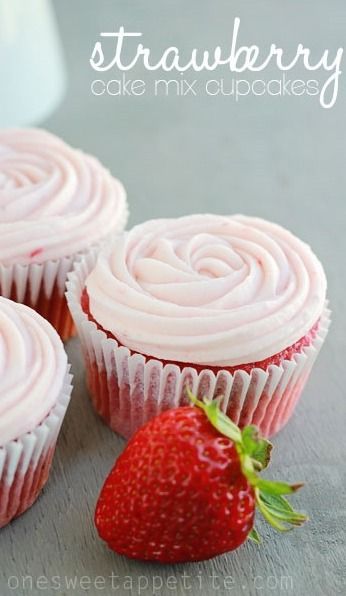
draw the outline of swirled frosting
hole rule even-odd
[[[177,219],[153,220],[137,226],[121,236],[99,256],[96,266],[85,281],[92,316],[104,329],[109,331],[124,345],[137,352],[165,360],[217,366],[230,366],[258,362],[274,355],[291,346],[309,332],[322,314],[326,296],[326,278],[321,264],[308,245],[280,226],[261,219],[239,215],[233,216],[206,215],[187,216]]]
[[[36,426],[42,422],[55,404],[62,388],[67,367],[67,357],[59,336],[50,324],[33,310],[28,307],[0,297],[0,447],[9,441],[19,438],[24,433],[34,430]]]
[[[0,131],[0,263],[4,265],[37,263],[68,256],[85,249],[114,231],[123,229],[127,218],[126,195],[122,184],[109,173],[95,158],[72,148],[55,136],[45,131],[36,129],[9,129]]]

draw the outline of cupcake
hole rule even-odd
[[[88,250],[116,232],[124,228],[127,218],[126,196],[123,186],[94,158],[70,147],[57,137],[43,130],[29,129],[0,130],[0,295],[30,306],[51,322],[63,339],[68,339],[73,333],[73,323],[65,300],[65,285],[68,271],[72,268],[73,262]]]
[[[52,326],[43,318],[28,307],[0,297],[0,528],[25,511],[33,504],[47,480],[58,434],[70,399],[71,385],[67,357],[60,338]]]
[[[215,398],[222,395],[222,409],[239,425],[256,424],[265,436],[273,435],[287,422],[302,391],[327,332],[329,317],[326,301],[326,278],[321,264],[308,246],[279,225],[257,218],[242,216],[222,216],[205,214],[172,219],[148,221],[119,236],[96,256],[90,255],[77,264],[68,283],[68,301],[81,341],[86,361],[87,377],[93,403],[97,411],[114,430],[127,438],[151,417],[166,409],[187,403],[186,386],[200,397]]]

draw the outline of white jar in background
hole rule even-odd
[[[63,96],[65,88],[65,74],[61,46],[58,34],[56,22],[50,0],[0,0],[0,127],[37,125],[49,116],[55,110]]]

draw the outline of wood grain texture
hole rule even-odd
[[[75,390],[60,438],[51,478],[38,502],[30,511],[0,532],[0,595],[94,594],[222,595],[227,594],[317,596],[346,594],[346,493],[345,310],[345,256],[346,252],[345,165],[346,143],[345,82],[342,78],[339,101],[333,110],[323,111],[315,101],[298,98],[245,98],[237,104],[229,99],[195,98],[95,98],[88,92],[92,74],[87,66],[91,49],[100,30],[125,23],[129,29],[145,31],[146,39],[157,50],[175,42],[185,49],[195,45],[209,47],[228,41],[234,16],[240,16],[244,25],[244,40],[265,44],[276,40],[292,50],[302,40],[316,50],[343,45],[345,37],[346,9],[344,0],[335,0],[331,7],[321,0],[278,3],[273,0],[211,3],[201,0],[140,3],[82,0],[60,0],[55,3],[68,63],[70,83],[67,99],[46,126],[73,144],[98,155],[128,187],[132,225],[149,217],[180,215],[192,211],[241,212],[260,215],[284,224],[311,244],[325,265],[329,281],[329,295],[333,311],[333,325],[303,397],[290,424],[275,438],[275,450],[270,475],[307,482],[305,488],[293,498],[297,507],[309,513],[311,520],[304,528],[282,536],[258,522],[264,540],[261,547],[248,543],[236,552],[196,565],[160,566],[129,561],[108,551],[96,536],[92,520],[96,497],[108,471],[125,444],[95,416],[88,399],[78,339],[69,342],[67,348],[73,369]],[[83,576],[106,578],[88,590],[64,586],[65,578],[80,581]],[[28,574],[33,577],[33,588],[27,578],[24,588],[11,589]],[[59,576],[60,590],[54,590],[53,576]],[[50,588],[41,577],[41,588],[36,585],[41,575],[50,581]]]

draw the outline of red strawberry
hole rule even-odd
[[[258,541],[258,536],[253,527],[256,504],[270,524],[280,530],[289,529],[290,525],[301,525],[307,517],[294,511],[282,495],[291,493],[302,485],[290,485],[261,479],[255,472],[268,464],[271,445],[267,440],[259,438],[254,426],[247,427],[242,431],[219,409],[218,400],[203,403],[190,396],[198,407],[182,407],[167,411],[151,420],[134,435],[112,469],[102,489],[95,512],[95,523],[101,538],[115,551],[128,557],[163,562],[197,561],[210,558],[234,549],[242,544],[248,536]]]

